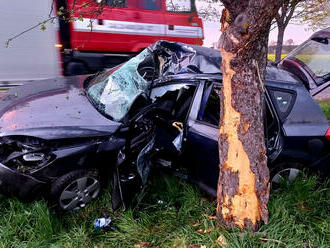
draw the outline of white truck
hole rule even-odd
[[[61,67],[59,58],[60,54],[58,49],[56,49],[55,45],[57,41],[57,27],[53,24],[46,24],[46,29],[43,31],[38,27],[14,39],[10,42],[8,47],[6,47],[6,41],[12,37],[30,28],[40,22],[44,21],[49,14],[51,7],[52,1],[42,0],[35,0],[31,1],[21,0],[1,0],[0,5],[0,86],[5,87],[19,84],[20,81],[43,79],[56,77],[61,75]]]

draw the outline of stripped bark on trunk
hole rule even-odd
[[[264,91],[263,79],[267,61],[267,46],[270,24],[281,5],[281,1],[265,0],[222,0],[225,7],[221,17],[222,31],[219,46],[222,56],[222,62],[223,84],[221,96],[219,141],[220,171],[218,186],[217,205],[217,215],[220,222],[226,227],[237,227],[256,230],[261,221],[268,222],[267,206],[269,194],[269,171],[267,167],[267,160],[264,139],[263,117]]]

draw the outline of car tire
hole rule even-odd
[[[99,195],[101,189],[101,185],[99,173],[97,170],[79,170],[68,173],[62,176],[56,180],[51,184],[49,198],[49,202],[53,208],[62,212],[82,209]]]
[[[308,168],[302,164],[298,163],[290,162],[285,162],[275,165],[274,167],[270,168],[270,180],[271,186],[273,190],[278,190],[281,186],[281,184],[286,183],[290,184],[290,183],[294,182],[297,178],[303,174],[303,172],[307,171]]]
[[[88,74],[88,71],[86,67],[83,63],[79,62],[69,62],[66,67],[66,76],[70,76],[79,75]]]

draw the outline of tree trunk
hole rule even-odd
[[[278,26],[278,32],[277,41],[275,57],[275,63],[277,63],[281,61],[281,58],[282,50],[284,35],[285,27],[284,25],[282,26]]]
[[[222,56],[222,62],[223,84],[221,96],[219,141],[220,171],[217,198],[217,215],[220,222],[226,227],[233,227],[237,226],[241,228],[256,230],[262,220],[267,224],[268,218],[267,206],[269,194],[269,175],[264,138],[263,116],[264,94],[263,78],[267,62],[267,45],[270,23],[278,9],[280,1],[264,0],[252,0],[248,1],[242,0],[222,0],[226,8],[223,12],[221,20],[222,26],[222,34],[220,38],[219,46]]]

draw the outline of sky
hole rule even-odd
[[[309,38],[315,31],[309,30],[307,26],[308,25],[303,25],[289,24],[285,32],[284,38],[284,42],[285,41],[289,39],[293,39],[295,45],[297,45],[303,42]],[[204,35],[205,37],[204,42],[204,46],[211,47],[212,47],[213,42],[217,42],[219,38],[221,33],[220,30],[220,23],[214,22],[209,22],[204,21]],[[276,41],[277,39],[277,29],[273,29],[270,34],[269,41]]]

